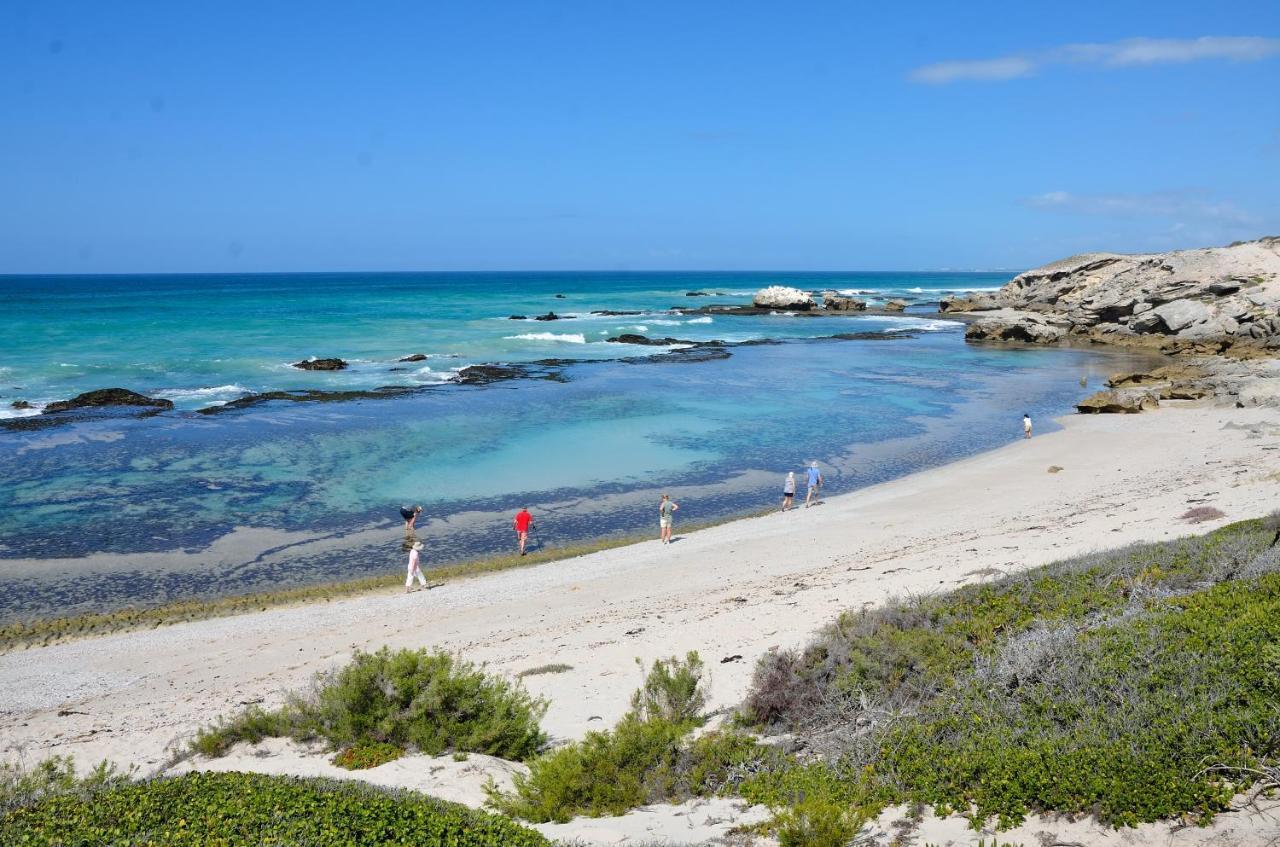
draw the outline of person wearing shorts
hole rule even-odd
[[[784,482],[782,510],[784,512],[792,508],[796,487],[796,480],[794,471],[790,471],[787,475]]]
[[[680,507],[665,493],[662,496],[659,507],[660,527],[660,539],[663,544],[669,544],[671,541],[671,537],[674,512]]]
[[[419,504],[412,507],[404,506],[400,507],[400,514],[404,519],[406,532],[413,531],[416,519],[423,509]]]
[[[1029,414],[1024,413],[1023,420],[1024,439],[1030,439],[1032,436],[1032,422]]]
[[[812,462],[807,470],[807,489],[805,505],[806,508],[819,501],[820,496],[820,491],[823,483],[823,479],[816,462]]]
[[[428,586],[420,566],[420,553],[424,547],[421,541],[412,543],[410,550],[407,568],[407,573],[405,587],[405,592],[409,593],[413,590],[412,587],[415,576],[420,585],[424,589]]]
[[[523,507],[513,520],[513,528],[517,535],[519,551],[519,555],[523,556],[526,555],[526,549],[528,534],[533,526],[533,518],[527,507]]]

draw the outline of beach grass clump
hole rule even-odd
[[[805,650],[775,652],[762,659],[742,713],[749,723],[796,732],[816,757],[774,764],[738,786],[741,795],[777,805],[793,798],[822,798],[872,809],[893,802],[921,802],[969,816],[976,827],[995,817],[1000,826],[1016,825],[1031,811],[1090,814],[1118,826],[1184,816],[1204,821],[1225,807],[1250,776],[1230,767],[1262,774],[1280,755],[1280,548],[1272,547],[1274,523],[1264,520],[1235,523],[1206,535],[1080,557],[993,582],[843,615]]]
[[[504,818],[407,791],[391,791],[355,782],[233,773],[200,773],[113,786],[86,797],[72,793],[51,795],[37,802],[0,814],[0,830],[10,845],[89,844],[159,844],[168,847],[198,847],[211,844],[303,844],[319,847],[358,844],[416,844],[461,847],[549,847],[550,843],[538,833]]]
[[[30,766],[23,760],[0,763],[0,814],[31,805],[51,796],[67,796],[87,798],[102,790],[129,783],[133,777],[132,771],[122,771],[110,762],[102,761],[82,777],[76,773],[73,759],[68,756],[52,756]]]
[[[265,737],[290,737],[300,741],[322,739],[338,749],[379,744],[435,756],[448,751],[481,753],[519,761],[532,757],[544,747],[547,739],[539,724],[548,704],[512,683],[441,651],[382,649],[374,653],[357,651],[348,665],[331,673],[318,674],[310,693],[290,696],[284,706],[271,712],[254,707],[197,734],[191,749],[206,756],[219,756],[239,741],[256,742]]]
[[[572,670],[574,666],[562,663],[549,663],[523,670],[516,674],[517,678],[523,678],[532,676],[563,673]]]

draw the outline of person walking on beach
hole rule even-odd
[[[423,509],[419,504],[411,507],[403,505],[400,509],[400,513],[404,519],[406,532],[413,531],[416,519]]]
[[[792,508],[796,485],[796,480],[794,471],[790,471],[787,475],[784,482],[782,511],[787,511]]]
[[[674,512],[680,507],[671,499],[668,494],[663,493],[661,499],[659,507],[660,527],[660,539],[663,544],[669,544],[671,541],[671,537]]]
[[[1032,421],[1028,413],[1024,413],[1023,420],[1022,420],[1024,435],[1024,439],[1030,439],[1032,436],[1032,427],[1033,429]]]
[[[823,484],[823,478],[816,462],[812,462],[807,470],[807,489],[805,505],[806,508],[820,501],[820,491]]]
[[[526,548],[529,531],[533,528],[533,518],[527,507],[522,507],[521,511],[517,513],[513,521],[513,528],[517,535],[520,556],[526,555]]]
[[[419,541],[413,543],[410,548],[407,569],[405,588],[406,593],[411,593],[414,578],[416,577],[419,582],[421,588],[427,588],[427,583],[420,567],[420,552],[423,548],[423,543]]]

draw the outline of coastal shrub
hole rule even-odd
[[[848,847],[863,830],[867,821],[867,816],[855,807],[820,797],[806,799],[778,814],[774,820],[780,847]]]
[[[891,802],[923,802],[968,815],[976,825],[994,818],[1003,826],[1021,821],[1030,810],[1092,815],[1122,826],[1185,815],[1206,821],[1250,779],[1271,771],[1280,755],[1280,554],[1271,545],[1276,529],[1267,521],[1245,521],[1196,537],[1080,557],[979,586],[842,616],[805,650],[770,654],[759,664],[744,710],[746,719],[797,730],[803,743],[823,755],[815,761],[778,761],[735,786],[744,797],[779,808],[803,798],[824,798],[870,810]]]
[[[1202,506],[1192,508],[1186,511],[1180,518],[1191,523],[1199,523],[1220,518],[1226,516],[1223,512],[1216,508],[1211,506]]]
[[[70,794],[60,795],[0,815],[0,834],[6,847],[64,844],[154,844],[169,847],[201,847],[205,845],[287,844],[320,847],[359,844],[415,844],[427,847],[550,847],[546,838],[509,820],[411,792],[384,790],[358,783],[237,773],[195,773],[187,775],[111,787],[87,799]]]
[[[132,771],[121,771],[113,764],[104,760],[83,776],[77,775],[72,758],[68,756],[51,756],[29,767],[24,760],[0,763],[0,813],[31,805],[51,796],[65,795],[86,798],[102,790],[126,784],[132,779]]]
[[[702,688],[705,672],[704,666],[697,652],[691,650],[683,660],[672,658],[655,660],[642,685],[633,695],[631,701],[632,713],[641,720],[662,720],[676,724],[692,723],[699,724],[703,723],[702,711],[707,703]]]
[[[364,742],[341,749],[332,759],[334,765],[350,770],[361,770],[377,767],[400,758],[403,754],[403,750],[395,745],[379,742]]]
[[[692,730],[704,722],[703,665],[697,653],[691,652],[682,660],[675,657],[655,661],[631,701],[633,707],[612,730],[592,731],[583,739],[540,756],[529,763],[530,773],[515,775],[511,795],[489,788],[489,803],[499,810],[533,822],[564,822],[578,815],[596,817],[621,814],[644,803],[671,798],[681,783],[682,743]]]
[[[357,652],[346,666],[332,673],[318,674],[312,691],[304,696],[293,694],[282,708],[270,712],[255,707],[198,733],[191,749],[206,756],[219,756],[238,741],[256,742],[265,737],[291,737],[303,741],[322,738],[335,748],[380,744],[437,755],[446,751],[477,752],[520,761],[536,754],[547,742],[539,724],[547,704],[511,683],[440,651],[382,649],[375,653]]]

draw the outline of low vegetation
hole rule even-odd
[[[106,786],[91,794],[57,793],[0,813],[0,835],[6,847],[23,847],[39,845],[154,844],[169,847],[201,847],[205,845],[285,844],[318,847],[359,844],[415,844],[439,847],[550,847],[544,837],[507,819],[413,793],[387,791],[358,783],[237,773],[196,773],[180,777]]]
[[[0,763],[0,814],[31,805],[51,796],[67,796],[85,798],[105,789],[127,784],[132,780],[132,772],[122,772],[113,765],[105,761],[96,766],[86,776],[77,776],[71,756],[52,756],[29,768],[22,760]]]
[[[538,725],[547,705],[515,685],[445,653],[422,650],[383,650],[373,653],[357,652],[349,664],[334,673],[318,675],[310,694],[290,696],[282,708],[272,711],[253,708],[200,732],[192,743],[193,751],[211,758],[224,754],[235,742],[257,742],[266,737],[289,737],[302,741],[322,739],[336,749],[353,751],[339,757],[352,762],[389,762],[390,749],[436,755],[449,751],[482,753],[520,761],[539,753],[547,738]]]
[[[516,674],[517,678],[523,678],[531,676],[562,673],[572,670],[573,666],[561,663],[550,663],[523,670]]]
[[[1014,825],[1032,811],[1089,813],[1117,826],[1184,816],[1206,821],[1280,754],[1280,553],[1273,519],[1236,523],[1204,536],[1081,557],[978,586],[843,615],[804,650],[771,653],[758,667],[743,718],[763,730],[796,732],[817,755],[770,766],[739,789],[783,805],[787,795],[812,803],[825,796],[874,810],[889,802],[924,801],[942,812],[957,811],[978,822]],[[1237,768],[1229,773],[1205,767],[1215,762]]]

